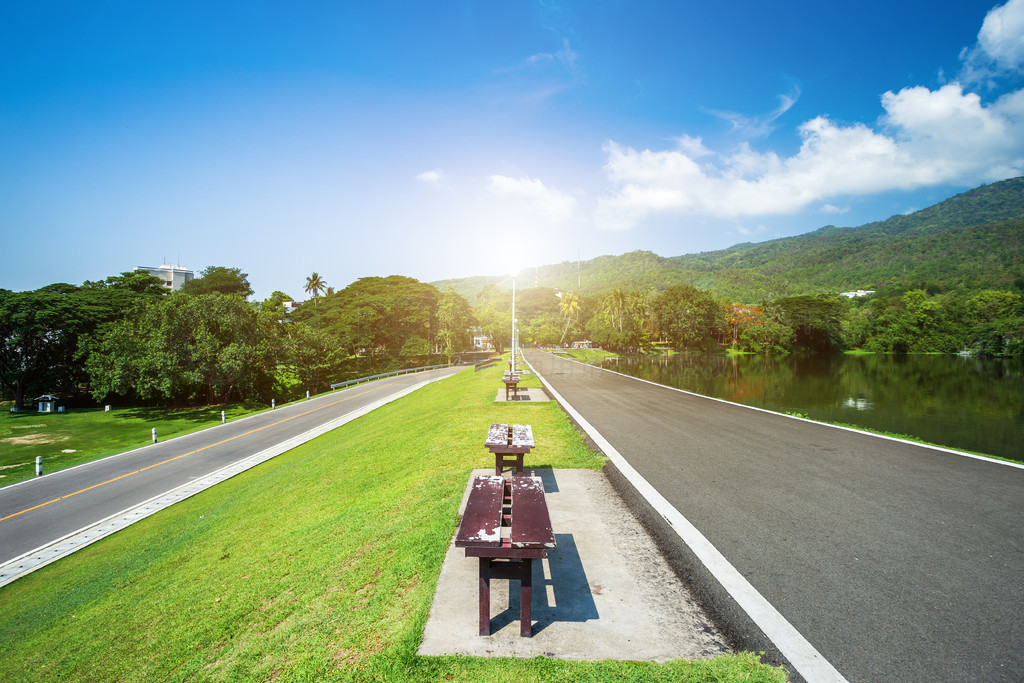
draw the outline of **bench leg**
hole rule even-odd
[[[520,627],[522,637],[532,637],[532,558],[525,558],[509,561],[496,561],[492,558],[483,558],[479,559],[479,632],[482,637],[491,635],[490,622],[490,578],[496,578],[520,581]]]
[[[479,633],[482,637],[490,634],[490,558],[485,558],[481,557],[479,560]]]
[[[524,558],[520,560],[521,564],[521,637],[532,637],[532,558]]]

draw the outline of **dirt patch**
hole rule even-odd
[[[44,434],[32,434],[28,435],[12,437],[0,439],[0,443],[8,443],[18,445],[35,445],[59,442],[68,440],[69,436],[51,436]]]

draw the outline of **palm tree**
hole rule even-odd
[[[622,290],[615,288],[603,297],[602,302],[603,315],[612,327],[617,327],[619,332],[622,332],[623,322],[623,314],[627,301],[627,296]]]
[[[306,293],[311,294],[314,300],[315,306],[321,293],[323,293],[327,288],[326,283],[317,272],[313,272],[306,280],[306,285],[304,289]]]

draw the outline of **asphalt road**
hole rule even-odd
[[[538,373],[595,428],[732,563],[735,568],[849,681],[1024,680],[1024,469],[774,414],[673,390],[535,351],[524,352]]]
[[[454,373],[462,368],[449,368],[403,375],[353,387],[161,442],[0,489],[0,564],[112,515],[261,451],[431,378]]]

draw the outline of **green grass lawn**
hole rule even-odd
[[[221,420],[221,410],[225,410],[228,420],[237,419],[270,407],[248,408],[238,404],[227,406],[178,409],[152,408],[116,408],[106,413],[103,408],[73,409],[63,413],[39,413],[28,410],[13,414],[6,410],[0,413],[0,487],[35,477],[35,458],[42,455],[44,474],[152,443],[152,428],[157,428],[158,439],[162,440],[219,424]]]
[[[295,680],[484,680],[785,681],[783,670],[762,665],[755,654],[655,663],[416,656],[417,651],[444,556],[456,526],[458,507],[470,470],[494,465],[482,442],[490,422],[532,423],[537,444],[530,465],[600,469],[604,460],[589,450],[555,403],[494,403],[502,368],[478,372],[466,371],[424,388],[0,589],[0,679],[7,681],[70,680],[168,681]]]

